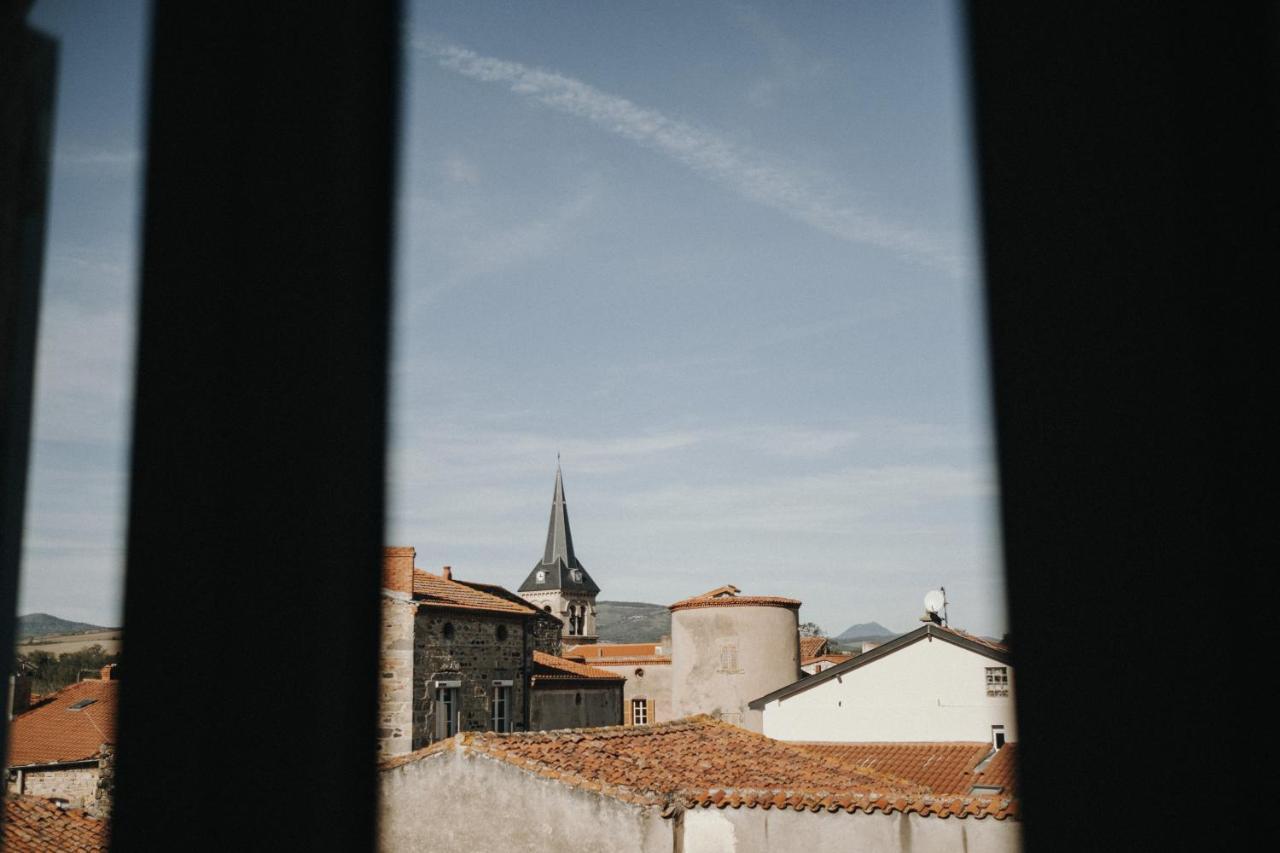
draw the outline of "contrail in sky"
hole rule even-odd
[[[957,250],[931,234],[901,224],[890,222],[833,198],[832,194],[759,153],[737,145],[713,133],[667,116],[564,75],[490,57],[436,38],[415,43],[442,67],[472,79],[507,86],[512,92],[561,112],[587,120],[598,127],[659,152],[750,199],[840,239],[888,250],[903,258],[957,276],[967,267]]]

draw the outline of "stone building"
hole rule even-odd
[[[657,643],[601,643],[576,646],[566,650],[564,656],[571,660],[582,662],[625,678],[623,698],[624,715],[623,723],[627,725],[646,725],[673,720],[671,701],[671,681],[672,661],[670,636]]]
[[[563,628],[560,619],[500,586],[456,579],[447,565],[439,575],[414,567],[415,551],[412,547],[384,548],[378,753],[381,758],[399,755],[466,731],[517,731],[575,726],[613,725],[622,721],[623,678],[560,658]]]
[[[606,853],[668,853],[673,850],[731,853],[826,853],[869,849],[886,853],[1014,853],[1022,846],[1018,802],[1010,793],[955,793],[862,766],[858,757],[846,760],[768,738],[703,716],[656,725],[516,734],[472,733],[381,764],[379,771],[379,846],[387,851],[566,850]],[[494,819],[459,819],[459,815],[492,814]],[[942,787],[964,783],[947,777]]]
[[[84,809],[91,815],[108,815],[111,810],[111,797],[114,781],[114,754],[119,685],[116,665],[102,668],[98,679],[87,679],[42,697],[28,710],[15,716],[10,724],[7,789],[11,794],[53,799],[70,807]]]
[[[530,729],[540,731],[569,728],[584,728],[619,725],[623,720],[623,695],[627,678],[609,671],[535,650],[531,686]]]
[[[414,567],[415,551],[412,547],[394,547],[383,550],[382,639],[378,749],[380,757],[402,754],[464,731],[517,731],[529,728],[529,687],[534,651],[559,652],[560,622],[499,587],[456,580],[448,566],[438,575]]]
[[[565,641],[578,644],[595,642],[597,638],[596,621],[596,599],[600,590],[575,554],[565,498],[561,470],[557,464],[555,484],[548,532],[542,557],[519,588],[520,595],[536,606],[559,617],[563,623]]]
[[[759,695],[793,683],[801,676],[798,629],[799,600],[772,596],[743,596],[735,586],[727,585],[668,606],[672,613],[672,712],[677,718],[701,713],[760,732],[760,713],[751,711],[748,704]]]

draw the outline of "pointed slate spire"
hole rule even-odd
[[[576,565],[564,494],[562,474],[558,463],[548,533],[542,563],[549,564],[559,560],[570,566]]]
[[[575,555],[564,492],[563,481],[558,456],[555,484],[549,524],[543,558],[535,566],[526,580],[519,588],[521,592],[536,590],[575,590],[593,594],[600,591]]]

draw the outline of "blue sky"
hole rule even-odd
[[[803,599],[802,615],[833,631],[873,618],[899,631],[912,627],[926,589],[946,584],[954,623],[986,634],[1004,631],[965,106],[956,13],[952,4],[509,4],[410,4],[401,178],[388,542],[416,546],[421,567],[453,565],[458,576],[517,586],[541,551],[557,452],[561,453],[577,551],[608,599],[668,602],[724,583]],[[23,607],[91,621],[118,621],[126,441],[132,352],[143,17],[120,6],[41,2],[34,17],[64,38]]]

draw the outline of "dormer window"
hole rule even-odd
[[[582,572],[577,569],[573,569],[570,573],[571,579],[575,582],[581,582],[582,578]]]

